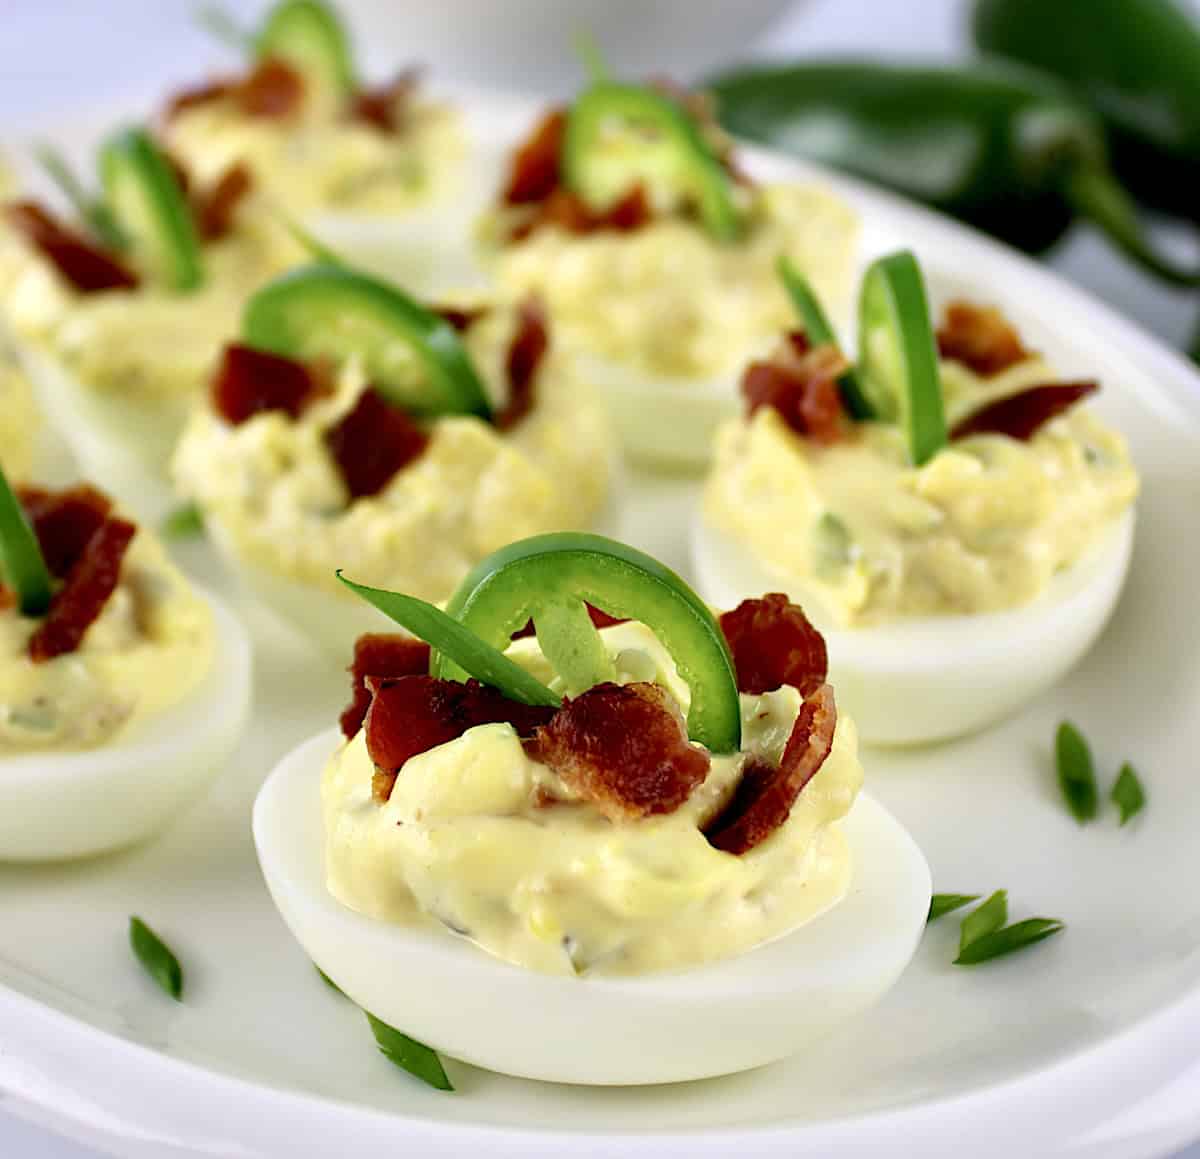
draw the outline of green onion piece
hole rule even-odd
[[[348,269],[350,264],[343,256],[326,245],[313,233],[291,217],[280,212],[278,217],[283,226],[296,242],[316,261],[322,264]]]
[[[1122,766],[1110,794],[1111,799],[1120,811],[1120,823],[1123,827],[1128,821],[1142,810],[1147,802],[1144,788],[1136,772],[1130,763],[1126,762]]]
[[[561,704],[561,698],[502,653],[484,642],[466,627],[433,605],[417,598],[359,584],[347,579],[339,569],[337,576],[344,585],[459,666],[471,676],[495,688],[510,698],[526,704],[556,707]]]
[[[326,986],[339,995],[345,997],[344,993],[338,985],[319,967],[314,964],[314,968],[319,976]]]
[[[240,26],[229,10],[220,4],[209,3],[200,5],[195,11],[194,16],[195,23],[215,39],[241,53],[252,53],[256,45],[256,37],[254,33]]]
[[[777,272],[792,303],[802,322],[805,334],[812,346],[831,345],[840,348],[840,343],[811,286],[787,256],[782,254],[777,261]],[[852,417],[860,422],[875,418],[875,413],[860,384],[854,371],[850,368],[839,377],[838,383],[844,404]]]
[[[1082,824],[1094,818],[1098,810],[1098,792],[1091,753],[1088,744],[1077,728],[1069,722],[1063,721],[1057,730],[1055,747],[1057,776],[1059,785],[1068,807],[1078,822]]]
[[[973,965],[1012,953],[1052,936],[1065,928],[1065,923],[1057,919],[1031,918],[980,936],[961,950],[954,964],[959,965]]]
[[[152,979],[171,997],[177,1001],[182,1000],[183,982],[183,973],[178,959],[154,931],[149,928],[139,917],[131,916],[129,926],[129,939],[133,952]]]
[[[926,923],[932,922],[947,914],[963,907],[979,899],[980,895],[952,894],[933,894]]]
[[[443,1091],[455,1091],[436,1052],[365,1012],[380,1052],[395,1065],[434,1088]]]
[[[188,502],[177,506],[165,515],[160,525],[160,534],[165,538],[173,540],[187,539],[203,535],[205,528],[203,513],[196,503]]]
[[[81,219],[102,245],[111,250],[120,252],[128,248],[129,240],[104,202],[88,193],[62,154],[48,144],[43,143],[34,147],[33,153],[38,162],[70,202]]]
[[[587,74],[590,82],[594,84],[611,81],[613,76],[597,40],[594,30],[589,27],[581,27],[576,30],[573,40],[575,51]]]
[[[963,919],[960,934],[960,956],[973,942],[1002,928],[1007,920],[1007,890],[997,890],[987,900]]]
[[[21,614],[32,617],[43,615],[50,605],[52,592],[51,579],[35,534],[4,474],[0,468],[0,572],[16,593]]]

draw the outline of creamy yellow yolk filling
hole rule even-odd
[[[135,735],[137,729],[155,715],[180,702],[208,675],[215,655],[214,626],[208,606],[196,596],[155,539],[140,529],[126,552],[119,585],[75,652],[35,665],[28,657],[28,642],[40,621],[21,616],[14,607],[0,612],[0,757],[33,751],[86,749]]]
[[[11,480],[23,480],[30,470],[39,423],[29,382],[3,345],[0,338],[0,465]]]
[[[172,470],[181,493],[199,502],[218,532],[244,561],[353,600],[333,575],[338,567],[362,582],[399,589],[432,601],[445,600],[472,564],[510,541],[544,531],[587,527],[607,497],[613,451],[605,414],[554,347],[538,369],[534,409],[507,433],[476,417],[452,416],[435,421],[426,451],[397,473],[379,494],[351,501],[324,441],[326,431],[351,409],[366,384],[360,367],[348,363],[334,395],[311,406],[298,421],[280,413],[261,414],[233,428],[207,408],[194,412],[177,452]],[[513,312],[496,309],[472,326],[466,338],[469,354],[498,403],[507,392],[504,362],[516,320]]]
[[[979,435],[955,441],[918,470],[908,464],[902,436],[896,427],[861,423],[850,439],[825,447],[792,432],[773,409],[761,408],[752,418],[730,421],[718,434],[715,463],[705,488],[704,513],[711,525],[743,546],[763,567],[777,575],[832,624],[849,627],[876,624],[900,617],[990,612],[1021,606],[1043,594],[1054,577],[1083,557],[1130,507],[1140,486],[1123,438],[1082,405],[1044,426],[1028,443],[997,435]],[[952,362],[941,365],[950,424],[990,401],[1055,378],[1043,361],[1031,359],[987,380]]]
[[[630,974],[690,966],[739,954],[808,922],[842,898],[852,877],[851,853],[837,823],[854,802],[862,777],[853,722],[843,716],[838,723],[832,753],[798,799],[787,822],[763,843],[739,858],[710,847],[700,829],[728,798],[740,777],[742,755],[715,757],[708,777],[675,814],[614,824],[584,801],[539,807],[540,788],[571,798],[552,770],[528,758],[510,725],[477,726],[462,737],[411,759],[401,771],[388,804],[380,806],[371,796],[372,767],[362,732],[336,754],[324,773],[325,866],[329,891],[342,903],[370,917],[400,925],[446,927],[508,962],[543,972]],[[640,624],[622,624],[602,632],[623,680],[660,679],[686,707],[687,694],[661,644]],[[744,748],[778,760],[798,711],[800,699],[792,688],[743,698]],[[544,676],[546,667],[534,639],[515,641],[509,655]]]
[[[775,269],[779,255],[788,255],[835,312],[847,300],[858,233],[857,217],[841,200],[814,186],[769,185],[753,192],[745,235],[732,243],[715,242],[698,223],[670,216],[628,233],[606,230],[580,236],[555,228],[540,228],[524,240],[496,248],[495,273],[502,288],[514,294],[539,293],[565,338],[599,359],[669,378],[706,378],[737,373],[747,359],[773,345],[780,331],[798,324]],[[484,231],[504,227],[501,214]]]

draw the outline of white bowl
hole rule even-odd
[[[1076,564],[1053,579],[1044,595],[1031,604],[1011,610],[966,616],[916,617],[878,626],[850,629],[830,627],[801,587],[764,568],[742,545],[712,527],[698,510],[692,528],[693,568],[701,595],[714,607],[733,608],[744,598],[782,590],[807,610],[827,640],[831,681],[841,702],[854,717],[864,743],[911,744],[944,740],[975,731],[1003,719],[1062,679],[1096,641],[1114,610],[1128,571],[1134,535],[1134,513],[1125,514]]]
[[[45,861],[88,856],[128,846],[149,836],[179,816],[198,797],[225,764],[243,732],[250,714],[252,661],[249,642],[238,620],[209,593],[197,592],[211,608],[215,629],[215,649],[211,671],[184,700],[141,724],[111,744],[85,751],[32,753],[0,758],[0,860]]]
[[[593,1085],[645,1084],[696,1079],[753,1068],[795,1053],[878,1000],[908,965],[925,925],[931,890],[929,867],[907,832],[876,802],[861,795],[843,825],[855,861],[848,896],[825,913],[788,935],[737,957],[685,970],[635,977],[566,977],[539,974],[493,958],[466,940],[438,930],[408,928],[363,917],[336,901],[325,886],[320,790],[322,771],[340,739],[332,730],[307,741],[280,763],[262,788],[254,809],[254,835],[262,871],[277,907],[306,953],[354,1002],[380,1019],[449,1055],[498,1072],[542,1080]]]

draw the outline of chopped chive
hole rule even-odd
[[[224,6],[214,3],[201,4],[195,11],[194,16],[196,24],[210,34],[215,39],[239,52],[254,53],[256,36],[239,25],[231,13]]]
[[[974,965],[1015,952],[1058,933],[1065,928],[1065,923],[1057,919],[1031,918],[979,936],[961,949],[954,963],[958,965]]]
[[[926,922],[932,922],[949,913],[954,911],[979,899],[980,895],[954,894],[933,894]]]
[[[960,936],[960,958],[971,944],[1001,929],[1007,921],[1007,890],[998,890],[977,908],[967,915],[962,921]]]
[[[469,629],[435,606],[417,598],[359,584],[347,579],[339,569],[336,574],[344,585],[477,679],[495,688],[510,698],[526,704],[556,707],[561,704],[561,698],[502,653],[484,642]]]
[[[197,503],[189,502],[177,506],[167,513],[160,524],[160,532],[163,537],[173,540],[192,538],[203,535],[205,527],[203,514]]]
[[[2,469],[0,469],[0,573],[17,595],[19,609],[23,615],[33,617],[43,615],[50,605],[52,592],[51,579],[36,536]]]
[[[344,993],[338,985],[318,966],[314,964],[314,968],[322,981],[328,987],[339,995],[345,997]]]
[[[434,1088],[443,1091],[454,1091],[453,1086],[446,1074],[440,1059],[435,1051],[384,1023],[370,1014],[365,1013],[380,1052],[395,1065]]]
[[[168,995],[178,1001],[182,1000],[183,982],[183,973],[178,959],[154,931],[149,928],[139,917],[131,916],[129,926],[129,939],[132,950],[146,971]]]
[[[320,263],[348,269],[350,264],[345,258],[320,240],[316,235],[292,218],[280,212],[277,217],[285,229],[308,255]]]
[[[575,51],[587,74],[589,81],[594,84],[613,80],[611,71],[600,47],[594,31],[589,27],[581,27],[576,30],[573,40]]]
[[[75,174],[63,155],[48,144],[43,143],[34,147],[33,153],[38,162],[72,205],[79,217],[102,245],[114,251],[123,251],[129,248],[129,238],[121,228],[103,200],[90,194]]]
[[[1069,722],[1063,721],[1057,730],[1055,749],[1058,782],[1068,807],[1078,822],[1084,823],[1094,818],[1098,810],[1098,793],[1091,752],[1087,742],[1077,728]]]
[[[1147,802],[1144,788],[1135,770],[1129,762],[1125,762],[1121,767],[1118,777],[1111,790],[1110,797],[1120,810],[1120,823],[1123,827],[1128,821],[1142,810]]]

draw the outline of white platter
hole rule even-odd
[[[666,1088],[594,1090],[521,1082],[449,1063],[459,1093],[450,1097],[421,1088],[377,1055],[362,1017],[320,983],[273,909],[254,862],[248,817],[257,785],[282,753],[333,719],[346,693],[338,667],[254,610],[246,614],[257,648],[258,723],[207,800],[154,845],[66,868],[0,868],[0,1104],[127,1156],[326,1156],[347,1150],[440,1157],[480,1150],[492,1157],[637,1155],[850,1156],[1151,1155],[1168,1134],[1200,1128],[1200,1107],[1187,1102],[1153,1134],[1095,1132],[1097,1122],[1134,1106],[1197,1057],[1200,1028],[1200,796],[1193,769],[1200,739],[1200,629],[1194,595],[1200,552],[1191,533],[1200,505],[1200,378],[1185,362],[1078,290],[967,230],[852,182],[829,178],[864,214],[864,257],[908,245],[926,262],[936,295],[963,292],[996,302],[1072,377],[1096,375],[1106,384],[1098,405],[1127,432],[1145,483],[1131,577],[1113,623],[1085,663],[1043,702],[983,736],[929,750],[865,753],[870,790],[909,827],[929,859],[940,891],[1009,890],[1014,917],[1042,914],[1067,920],[1065,934],[1025,954],[972,971],[952,967],[955,920],[931,928],[910,970],[881,1006],[811,1055],[733,1078]],[[1123,758],[1135,760],[1151,794],[1146,815],[1122,831],[1109,819],[1078,829],[1056,798],[1049,753],[1054,725],[1069,715],[1091,736],[1106,783]],[[686,571],[688,518],[695,482],[631,472],[621,534]],[[178,950],[190,973],[186,1004],[172,1006],[132,966],[124,938],[130,912],[154,924]],[[481,140],[508,140],[533,113],[528,103],[477,97],[470,106]],[[200,579],[229,590],[204,546],[180,553]],[[812,174],[794,163],[751,153],[757,174]]]

